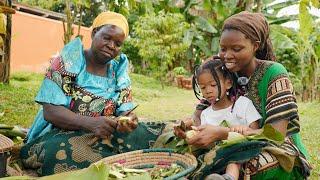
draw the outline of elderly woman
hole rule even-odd
[[[38,113],[27,137],[27,143],[21,148],[21,157],[25,167],[36,169],[40,176],[47,175],[86,167],[104,157],[136,149],[149,148],[153,141],[161,132],[163,124],[140,124],[137,129],[137,116],[133,113],[129,113],[134,106],[132,102],[132,95],[128,73],[128,58],[123,54],[119,54],[121,46],[128,35],[129,29],[126,18],[120,14],[112,12],[103,12],[95,19],[92,26],[92,43],[90,49],[84,50],[80,39],[76,39],[67,44],[62,50],[59,55],[51,59],[51,66],[49,67],[39,91],[35,99],[42,107]],[[119,116],[129,116],[129,122],[125,125],[118,122]],[[113,59],[119,55],[119,60]]]
[[[304,179],[310,174],[310,166],[306,160],[307,152],[302,143],[299,134],[300,128],[297,107],[291,83],[286,70],[280,63],[273,62],[274,58],[271,42],[269,38],[269,27],[267,22],[263,15],[258,13],[241,12],[226,19],[223,26],[220,41],[220,48],[219,57],[224,63],[226,68],[230,71],[238,74],[238,76],[247,78],[248,82],[242,95],[249,97],[262,117],[259,123],[260,128],[270,125],[284,136],[286,141],[281,145],[277,145],[267,142],[251,142],[240,144],[217,150],[216,155],[211,155],[212,163],[206,163],[202,160],[203,165],[193,176],[202,178],[208,175],[207,179],[224,179],[226,176],[211,173],[223,170],[218,173],[223,173],[224,166],[231,162],[245,163],[242,174],[249,176],[253,179]],[[204,125],[196,128],[200,132],[189,140],[189,144],[199,147],[208,147],[214,142],[227,139],[228,133],[233,129],[223,127],[208,125]],[[194,119],[198,125],[201,112],[211,103],[203,101],[197,108]],[[254,134],[261,130],[248,130],[243,134]],[[175,133],[181,135],[179,128]]]

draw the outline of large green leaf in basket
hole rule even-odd
[[[151,176],[147,173],[144,173],[140,175],[130,176],[124,179],[127,180],[152,180]]]
[[[90,179],[101,180],[105,180],[107,179],[109,175],[110,167],[106,165],[103,163],[99,163],[97,164],[93,164],[87,168],[86,168],[79,170],[67,172],[62,173],[49,176],[44,176],[46,177],[39,178],[39,180],[62,180],[60,179],[69,180],[85,180]]]
[[[90,179],[99,180],[112,180],[117,178],[111,178],[109,177],[110,167],[101,162],[101,163],[92,164],[92,165],[87,168],[86,168],[79,170],[71,171],[44,177],[39,178],[24,176],[19,176],[3,178],[6,180],[38,180],[62,180],[60,179],[67,180],[86,180]],[[152,180],[151,176],[147,173],[143,173],[138,175],[130,176],[122,179],[126,180]]]
[[[1,178],[1,180],[36,180],[36,178],[35,177],[23,176],[13,176],[9,177]]]

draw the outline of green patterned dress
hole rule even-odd
[[[111,60],[108,64],[106,77],[96,76],[86,71],[86,64],[81,41],[77,38],[66,45],[60,53],[51,59],[51,64],[47,71],[45,78],[35,99],[39,104],[46,103],[63,106],[80,115],[93,117],[98,116],[117,116],[123,112],[130,110],[134,107],[132,100],[131,83],[128,74],[128,58],[123,54],[120,55],[119,60]],[[55,127],[44,119],[42,107],[38,113],[26,139],[26,144],[22,147],[20,155],[23,163],[25,167],[34,169],[38,172],[40,176],[49,175],[66,171],[84,168],[104,157],[133,150],[150,148],[157,137],[161,134],[164,124],[160,123],[140,123],[137,129],[129,134],[125,134],[115,133],[111,139],[113,147],[105,140],[100,140],[92,144],[94,137],[92,133],[80,131],[65,131]]]
[[[227,164],[231,162],[236,162],[243,163],[241,174],[245,177],[253,179],[304,179],[310,175],[310,166],[307,160],[308,154],[303,144],[299,133],[300,129],[298,111],[292,85],[288,78],[288,74],[285,68],[279,63],[268,61],[258,61],[258,65],[254,73],[251,77],[247,86],[247,90],[245,96],[252,100],[254,105],[263,118],[259,122],[261,128],[266,124],[275,122],[284,119],[289,120],[287,131],[287,135],[282,145],[276,145],[267,141],[263,142],[249,142],[235,145],[217,150],[212,163],[206,163],[204,154],[198,158],[201,165],[197,171],[193,175],[193,179],[201,179],[214,172],[222,173]],[[207,107],[206,103],[201,103],[199,107],[203,109]]]

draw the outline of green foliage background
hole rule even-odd
[[[320,53],[320,29],[319,31],[320,22],[319,17],[314,16],[309,13],[311,7],[319,8],[320,4],[318,0],[294,0],[275,3],[273,0],[259,0],[255,1],[247,0],[139,0],[119,0],[115,1],[109,0],[69,0],[65,1],[59,0],[17,0],[21,2],[62,13],[66,12],[66,7],[65,5],[67,1],[71,3],[70,11],[75,18],[74,23],[80,23],[86,26],[90,26],[93,20],[100,12],[108,10],[122,13],[128,18],[130,29],[130,37],[124,45],[122,51],[127,54],[133,65],[134,72],[146,75],[151,75],[163,81],[168,74],[172,74],[172,70],[177,67],[182,67],[191,73],[195,64],[199,64],[203,60],[213,55],[218,53],[220,32],[223,22],[227,17],[244,10],[263,13],[268,20],[271,28],[271,36],[278,62],[283,63],[290,73],[297,94],[301,100],[305,101],[320,100],[320,89],[319,85],[320,69],[319,61]],[[299,6],[299,15],[276,16],[282,9],[292,5]],[[300,24],[299,29],[292,29],[283,27],[282,24],[296,19]],[[82,7],[82,18],[79,19],[79,7]]]

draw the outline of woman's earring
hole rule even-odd
[[[229,91],[226,91],[226,95],[229,96],[230,92],[229,94]]]

